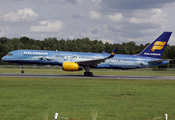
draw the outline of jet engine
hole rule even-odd
[[[63,62],[62,67],[63,70],[66,71],[76,71],[83,70],[83,67],[78,65],[77,63],[69,62]]]

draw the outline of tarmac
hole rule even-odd
[[[122,79],[137,80],[175,80],[175,76],[149,76],[133,75],[100,75],[88,76],[80,75],[76,74],[78,75],[62,74],[14,74],[4,73],[0,73],[0,77],[7,77],[11,78],[9,77],[22,78],[67,78],[82,79]]]

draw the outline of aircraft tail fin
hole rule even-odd
[[[163,33],[153,42],[147,47],[139,54],[137,55],[140,56],[150,57],[157,58],[161,58],[161,57],[166,46],[172,33],[173,32],[165,32]]]
[[[112,52],[110,56],[106,58],[113,58],[117,49],[117,46]]]

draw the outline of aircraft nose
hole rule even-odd
[[[2,61],[6,61],[6,56],[5,56],[1,58]]]

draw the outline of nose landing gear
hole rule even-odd
[[[21,73],[21,74],[25,74],[24,73],[23,67],[24,68],[22,64],[21,66],[21,70],[22,68]]]

